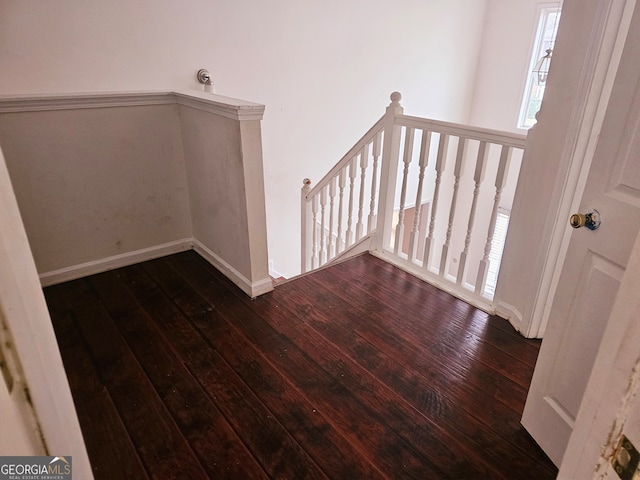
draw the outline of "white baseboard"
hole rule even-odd
[[[57,270],[39,274],[41,285],[44,287],[64,282],[134,264],[191,249],[193,246],[193,238],[187,238],[163,244],[101,259]]]
[[[270,277],[275,278],[286,278],[284,275],[277,271],[273,268],[273,261],[272,259],[268,261],[268,268]]]
[[[273,283],[270,277],[269,277],[252,282],[198,240],[193,238],[193,249],[212,265],[222,273],[248,295],[253,298],[269,292],[273,290]]]
[[[227,277],[248,295],[253,298],[273,290],[273,284],[270,277],[251,282],[238,271],[196,239],[187,238],[147,248],[121,254],[57,270],[39,274],[41,285],[44,287],[127,266],[187,250],[193,249]]]
[[[447,281],[438,275],[430,271],[426,272],[417,265],[390,252],[371,250],[371,254],[395,266],[400,269],[421,279],[427,283],[434,286],[443,291],[448,293],[469,304],[491,315],[496,314],[496,310],[494,304],[488,299],[475,294],[473,290],[470,290],[456,284],[455,279]]]
[[[507,319],[514,328],[516,330],[522,334],[526,336],[522,330],[522,326],[523,320],[521,312],[514,306],[504,302],[499,301],[496,306],[497,314],[501,317]]]

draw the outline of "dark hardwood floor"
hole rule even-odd
[[[345,479],[403,478],[428,479],[552,479],[558,472],[519,423],[540,342],[521,338],[504,319],[489,316],[368,254],[276,287],[275,291],[252,301],[194,252],[187,252],[44,289],[96,479],[185,479],[322,478]]]

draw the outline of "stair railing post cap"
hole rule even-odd
[[[390,98],[392,102],[391,105],[397,106],[401,104],[399,103],[402,98],[402,96],[400,92],[399,92],[396,91],[391,93]]]

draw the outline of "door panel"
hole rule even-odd
[[[600,213],[602,222],[599,229],[592,231],[583,227],[573,231],[550,313],[549,322],[525,407],[522,423],[554,462],[560,464],[573,427],[629,256],[640,227],[640,72],[637,61],[640,55],[640,15],[637,8],[634,12],[611,95],[586,181],[579,209],[580,214],[595,208]]]
[[[553,373],[558,375],[557,381],[553,381],[551,394],[558,404],[563,405],[572,422],[576,417],[595,357],[590,354],[597,351],[606,324],[600,320],[608,317],[624,271],[621,267],[590,251],[584,259],[576,288],[576,295],[567,320],[571,323],[567,326],[558,360],[553,367]]]

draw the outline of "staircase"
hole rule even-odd
[[[527,136],[404,115],[400,93],[394,92],[385,113],[339,162],[313,188],[309,179],[304,180],[301,195],[302,254],[301,268],[304,273],[367,251],[484,310],[493,313],[493,299],[510,210]]]

